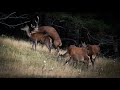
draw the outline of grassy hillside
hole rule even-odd
[[[94,70],[86,70],[78,68],[76,69],[68,65],[63,66],[63,63],[61,63],[57,61],[56,60],[57,57],[53,49],[51,54],[49,54],[47,49],[44,47],[43,49],[40,45],[38,46],[37,47],[37,51],[33,51],[31,48],[31,44],[32,45],[28,40],[28,42],[21,40],[16,40],[16,39],[4,36],[1,36],[0,39],[0,77],[9,78],[47,78],[52,78],[50,77],[59,78],[77,78],[75,77],[82,78],[120,78],[120,62],[109,59],[109,60],[105,58],[98,58],[100,59],[96,61],[96,66]]]

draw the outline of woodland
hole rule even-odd
[[[11,36],[17,39],[20,39],[29,40],[25,32],[21,31],[20,28],[25,27],[23,26],[28,25],[30,26],[31,24],[36,25],[35,21],[37,18],[35,17],[39,16],[40,20],[39,22],[39,26],[43,26],[45,25],[52,26],[56,29],[60,36],[63,43],[62,47],[60,48],[64,49],[70,45],[73,44],[77,46],[81,46],[81,43],[84,42],[87,44],[100,44],[101,50],[102,55],[106,57],[117,58],[120,56],[120,35],[119,28],[120,30],[120,25],[119,18],[120,20],[119,13],[110,11],[99,11],[91,12],[93,11],[85,12],[81,11],[67,10],[69,11],[63,10],[48,10],[50,9],[43,10],[39,8],[37,9],[31,8],[23,9],[9,8],[5,8],[0,10],[0,35],[4,35]]]

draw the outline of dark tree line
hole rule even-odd
[[[81,42],[85,42],[87,44],[101,44],[102,52],[105,56],[118,57],[120,52],[120,36],[119,28],[120,30],[120,23],[117,21],[116,16],[111,13],[92,13],[68,12],[47,12],[33,11],[33,10],[30,12],[25,12],[27,11],[12,13],[0,13],[0,32],[1,36],[3,34],[11,36],[13,36],[16,38],[23,39],[27,39],[27,35],[22,31],[21,32],[20,28],[25,26],[27,23],[30,27],[31,22],[34,26],[35,24],[36,16],[38,16],[40,17],[39,26],[46,25],[50,25],[54,27],[58,32],[62,40],[63,44],[62,48],[66,48],[67,47],[71,44],[76,44],[74,45],[80,46],[81,44]]]

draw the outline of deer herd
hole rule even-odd
[[[55,28],[54,28],[51,26],[38,26],[39,21],[39,17],[37,16],[38,21],[35,21],[37,25],[35,26],[34,27],[31,23],[31,27],[34,29],[31,31],[30,32],[30,28],[27,24],[25,27],[21,28],[21,30],[26,31],[27,36],[31,39],[33,43],[32,45],[32,49],[35,50],[36,50],[36,48],[38,41],[43,45],[47,45],[46,46],[48,49],[50,54],[51,52],[52,47],[54,47],[56,49],[57,53],[57,60],[61,60],[63,56],[64,59],[68,54],[69,58],[69,59],[65,61],[64,65],[69,62],[72,62],[74,64],[75,62],[77,66],[79,62],[82,62],[87,65],[87,69],[90,63],[92,63],[93,68],[94,66],[94,62],[95,64],[96,57],[98,57],[100,53],[100,49],[99,45],[87,45],[84,43],[83,42],[81,48],[80,46],[78,47],[74,45],[70,45],[67,49],[67,52],[64,54],[60,54],[60,47],[62,46],[62,42],[60,37],[58,33]]]

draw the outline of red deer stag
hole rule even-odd
[[[53,43],[55,47],[57,50],[58,53],[59,51],[59,47],[62,46],[62,42],[60,37],[58,33],[55,29],[56,28],[54,28],[51,26],[42,26],[38,27],[39,19],[38,15],[37,17],[38,21],[35,21],[37,25],[36,26],[36,27],[31,24],[31,28],[32,26],[34,28],[34,32],[40,32],[48,34],[53,40]]]
[[[67,53],[68,55],[69,53],[70,59],[66,60],[65,64],[64,65],[68,62],[70,61],[75,62],[76,62],[76,66],[78,63],[79,62],[84,62],[82,63],[87,64],[87,68],[88,68],[90,59],[88,55],[87,56],[87,52],[86,49],[81,47],[82,48],[78,47],[74,46],[76,45],[70,45],[68,48],[66,53],[62,55],[59,54],[58,58],[61,57],[66,57]]]
[[[92,63],[92,64],[94,68],[94,65],[96,58],[100,53],[100,49],[99,45],[87,45],[84,43],[82,43],[82,46],[86,48],[88,51],[88,56],[90,56],[90,59]]]
[[[35,49],[36,51],[36,46],[38,41],[39,41],[43,44],[45,44],[49,51],[50,52],[51,52],[51,48],[52,44],[51,39],[49,36],[39,32],[31,32],[30,34],[29,27],[30,26],[26,26],[23,28],[20,29],[25,31],[26,31],[26,32],[28,36],[33,42],[32,48],[32,50],[35,45]]]

